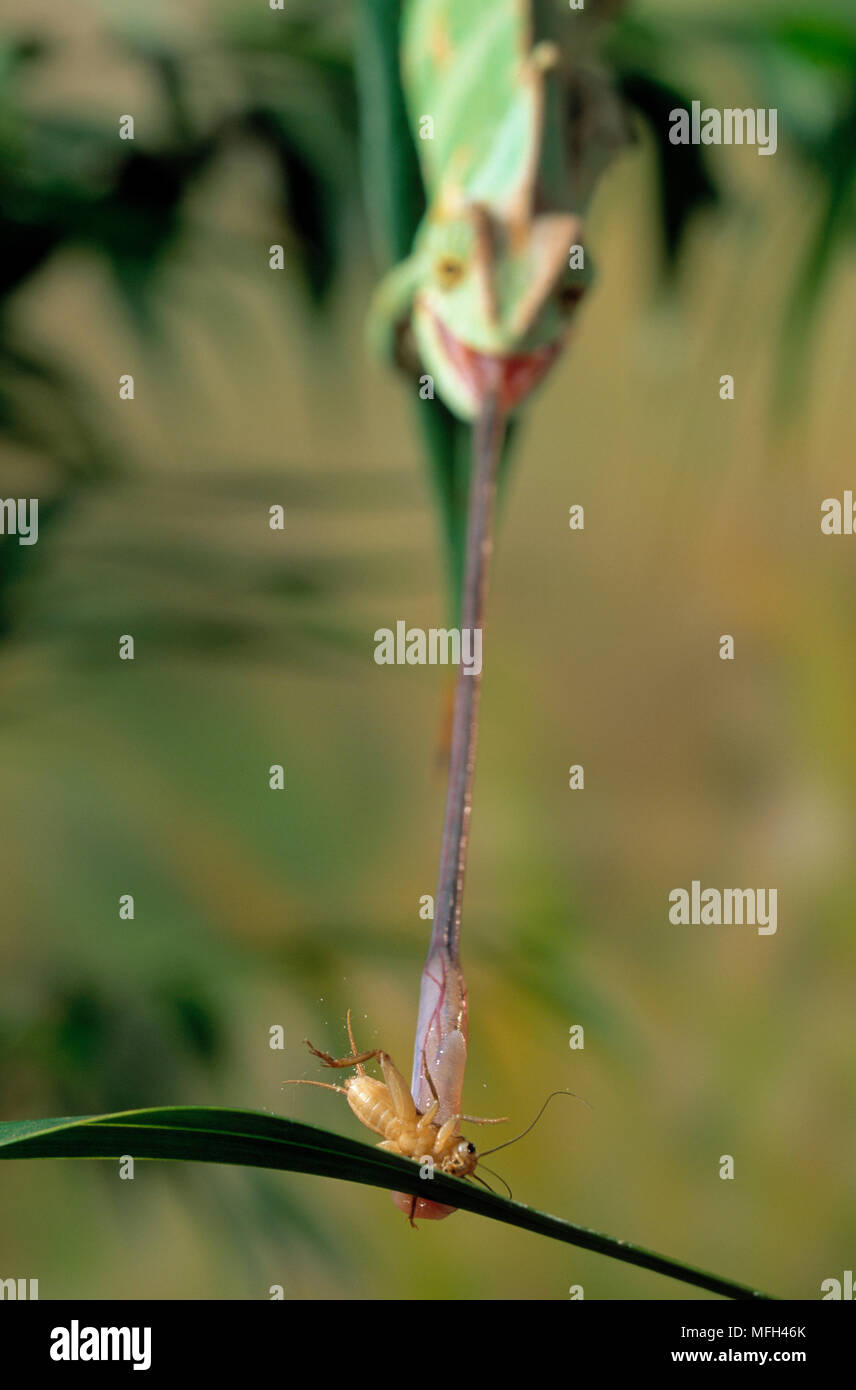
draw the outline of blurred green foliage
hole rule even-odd
[[[175,1101],[286,1108],[278,1083],[305,1066],[299,1039],[335,1042],[349,1004],[367,1035],[406,1059],[426,932],[414,905],[432,887],[444,788],[433,772],[442,682],[376,680],[367,634],[396,615],[438,615],[438,546],[400,393],[362,360],[361,317],[375,275],[359,174],[352,4],[303,4],[283,13],[224,2],[205,11],[131,3],[77,5],[62,29],[52,6],[19,6],[0,63],[0,184],[5,216],[0,313],[0,495],[39,495],[41,541],[30,549],[0,538],[0,756],[5,794],[0,849],[4,926],[0,939],[0,1104],[8,1117]],[[473,1006],[472,1108],[529,1118],[545,1091],[568,1083],[594,1104],[594,1119],[559,1121],[508,1163],[518,1197],[764,1285],[809,1289],[854,1231],[852,1197],[849,1012],[852,795],[853,600],[848,567],[806,533],[804,517],[846,474],[852,372],[834,290],[847,289],[852,235],[856,18],[849,3],[681,4],[652,0],[620,8],[601,53],[629,108],[637,143],[609,174],[592,214],[601,279],[566,375],[533,411],[499,546],[464,948]],[[109,1235],[79,1255],[114,1178],[68,1171],[5,1189],[5,1248],[51,1269],[50,1292],[251,1295],[290,1266],[289,1296],[364,1294],[368,1258],[375,1289],[421,1296],[564,1296],[567,1266],[554,1253],[514,1265],[499,1235],[473,1253],[471,1228],[455,1217],[415,1260],[384,1203],[233,1175],[168,1174],[115,1199],[112,1222],[139,1220],[138,1267],[119,1265]],[[773,964],[742,947],[663,941],[662,894],[695,862],[741,883],[760,861],[790,883],[793,926]],[[664,141],[664,113],[693,100],[779,106],[780,156],[739,165]],[[784,492],[760,482],[770,398],[800,399],[810,435]],[[750,648],[733,697],[713,695],[702,632],[737,621]],[[711,1195],[706,1170],[724,1131],[740,1136],[750,1187]],[[606,542],[567,558],[562,512],[579,491]],[[597,768],[582,812],[568,809],[562,768],[583,747]],[[743,384],[731,426],[698,386],[735,364]],[[651,1282],[588,1262],[593,1287],[618,1296],[650,1295]],[[248,1266],[206,1248],[197,1233],[209,1216]],[[585,1019],[591,1051],[568,1071],[567,1026]],[[130,416],[114,399],[117,376],[133,369],[139,388]],[[288,503],[287,546],[267,530],[266,508]],[[132,679],[114,658],[119,634],[139,640]],[[351,1124],[316,1097],[299,1102],[321,1125]],[[139,907],[134,927],[117,921],[117,897],[135,885]],[[288,795],[274,798],[264,780],[271,762],[287,766]],[[134,143],[116,139],[119,113],[141,112]],[[287,1022],[286,1056],[267,1049],[267,1027]],[[286,245],[289,275],[266,270],[271,243]],[[46,1220],[40,1246],[26,1217],[37,1192]],[[785,390],[816,362],[814,392]],[[792,1245],[784,1250],[780,1211],[793,1211]],[[196,1213],[177,1216],[167,1182]],[[174,1244],[175,1270],[163,1272],[162,1243]]]

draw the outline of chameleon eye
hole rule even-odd
[[[461,280],[465,271],[464,262],[459,258],[451,255],[447,255],[440,258],[435,265],[435,276],[441,288],[447,290],[454,288]]]
[[[571,313],[578,303],[584,292],[584,286],[577,284],[570,283],[560,286],[557,297],[560,311],[566,315]]]

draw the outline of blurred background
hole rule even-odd
[[[180,1102],[267,1109],[366,1139],[342,1098],[280,1083],[314,1074],[300,1040],[339,1049],[350,1005],[361,1046],[384,1046],[408,1073],[427,929],[418,898],[433,892],[445,786],[436,756],[447,681],[442,670],[374,665],[376,627],[444,625],[446,600],[441,528],[403,384],[365,355],[362,320],[375,276],[357,164],[352,5],[130,0],[10,0],[0,60],[0,175],[5,222],[0,273],[0,497],[40,497],[39,544],[0,538],[0,1115],[9,1119]],[[577,337],[523,426],[497,543],[463,943],[472,1014],[466,1106],[524,1128],[549,1091],[569,1086],[592,1106],[555,1102],[533,1135],[494,1161],[522,1201],[782,1295],[810,1298],[851,1264],[856,1232],[856,1094],[853,1033],[856,620],[853,538],[821,536],[820,501],[852,487],[853,400],[856,395],[856,16],[839,0],[640,0],[618,12],[601,52],[627,103],[634,139],[601,181],[588,222],[600,278],[579,314]],[[275,1283],[291,1298],[562,1298],[579,1282],[588,1298],[693,1298],[679,1284],[464,1214],[412,1233],[384,1193],[306,1176],[147,1164],[121,1183],[112,1164],[5,1164],[0,1175],[0,1277],[38,1277],[41,1298],[264,1298]],[[779,107],[779,150],[669,147],[667,110],[691,102]],[[669,926],[668,892],[697,878],[706,885],[779,888],[779,933]],[[569,764],[585,765],[585,792],[568,791]],[[286,767],[286,792],[268,790],[270,764]],[[735,636],[736,661],[718,660],[720,634]],[[117,660],[123,633],[136,638],[134,664]],[[118,920],[121,893],[135,895],[135,921]],[[271,244],[285,246],[285,272],[268,269]],[[567,529],[573,503],[585,506],[585,532]],[[736,400],[719,400],[721,374],[735,375]],[[736,1180],[719,1180],[720,1154],[734,1155]],[[135,115],[135,141],[116,138],[124,113]],[[269,530],[271,505],[286,507],[285,531]],[[119,400],[121,374],[134,374],[135,400]],[[571,1025],[585,1026],[585,1051],[569,1050]],[[285,1027],[285,1052],[267,1046],[272,1025]]]

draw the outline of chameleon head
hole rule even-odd
[[[582,230],[580,219],[564,213],[543,213],[525,220],[500,218],[479,203],[467,203],[450,215],[434,214],[424,225],[419,253],[426,272],[413,303],[413,330],[425,371],[433,375],[438,393],[460,419],[474,420],[488,394],[498,391],[503,411],[512,412],[542,380],[563,348],[571,318],[586,285],[586,272],[574,268]]]

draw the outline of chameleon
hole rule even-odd
[[[447,536],[452,610],[459,617],[463,582],[472,426],[496,373],[507,426],[499,477],[505,474],[518,413],[548,374],[569,340],[578,305],[593,281],[593,266],[583,240],[585,208],[602,169],[628,138],[625,111],[595,59],[601,29],[625,0],[588,0],[584,10],[572,10],[566,0],[361,0],[357,54],[366,199],[379,258],[393,263],[375,292],[368,320],[369,344],[384,360],[396,363],[419,387],[414,413],[441,503]]]
[[[602,77],[582,61],[593,50],[591,16],[553,0],[363,0],[358,56],[364,161],[377,242],[393,263],[373,295],[367,333],[374,349],[420,385],[414,411],[442,501],[449,545],[453,609],[462,627],[482,628],[496,495],[505,469],[516,416],[546,377],[568,343],[579,303],[593,280],[584,240],[585,205],[598,174],[625,137],[622,109]],[[468,847],[480,679],[460,672],[454,699],[447,798],[432,935],[421,981],[411,1092],[417,1116],[457,1135],[468,1043],[467,992],[459,956],[461,905]],[[396,1201],[411,1216],[441,1218],[450,1208],[397,1194]],[[589,11],[613,12],[622,0],[589,0]]]
[[[492,366],[500,369],[500,406],[508,415],[518,409],[545,377],[565,345],[577,306],[592,279],[582,240],[582,216],[595,170],[621,137],[618,107],[607,102],[605,88],[585,107],[573,54],[586,27],[582,13],[539,0],[407,0],[400,6],[385,5],[388,24],[400,10],[400,75],[404,106],[416,153],[426,206],[409,251],[381,282],[370,315],[370,338],[380,354],[428,374],[444,404],[460,421],[473,422],[484,400]],[[580,140],[583,120],[600,128]]]

